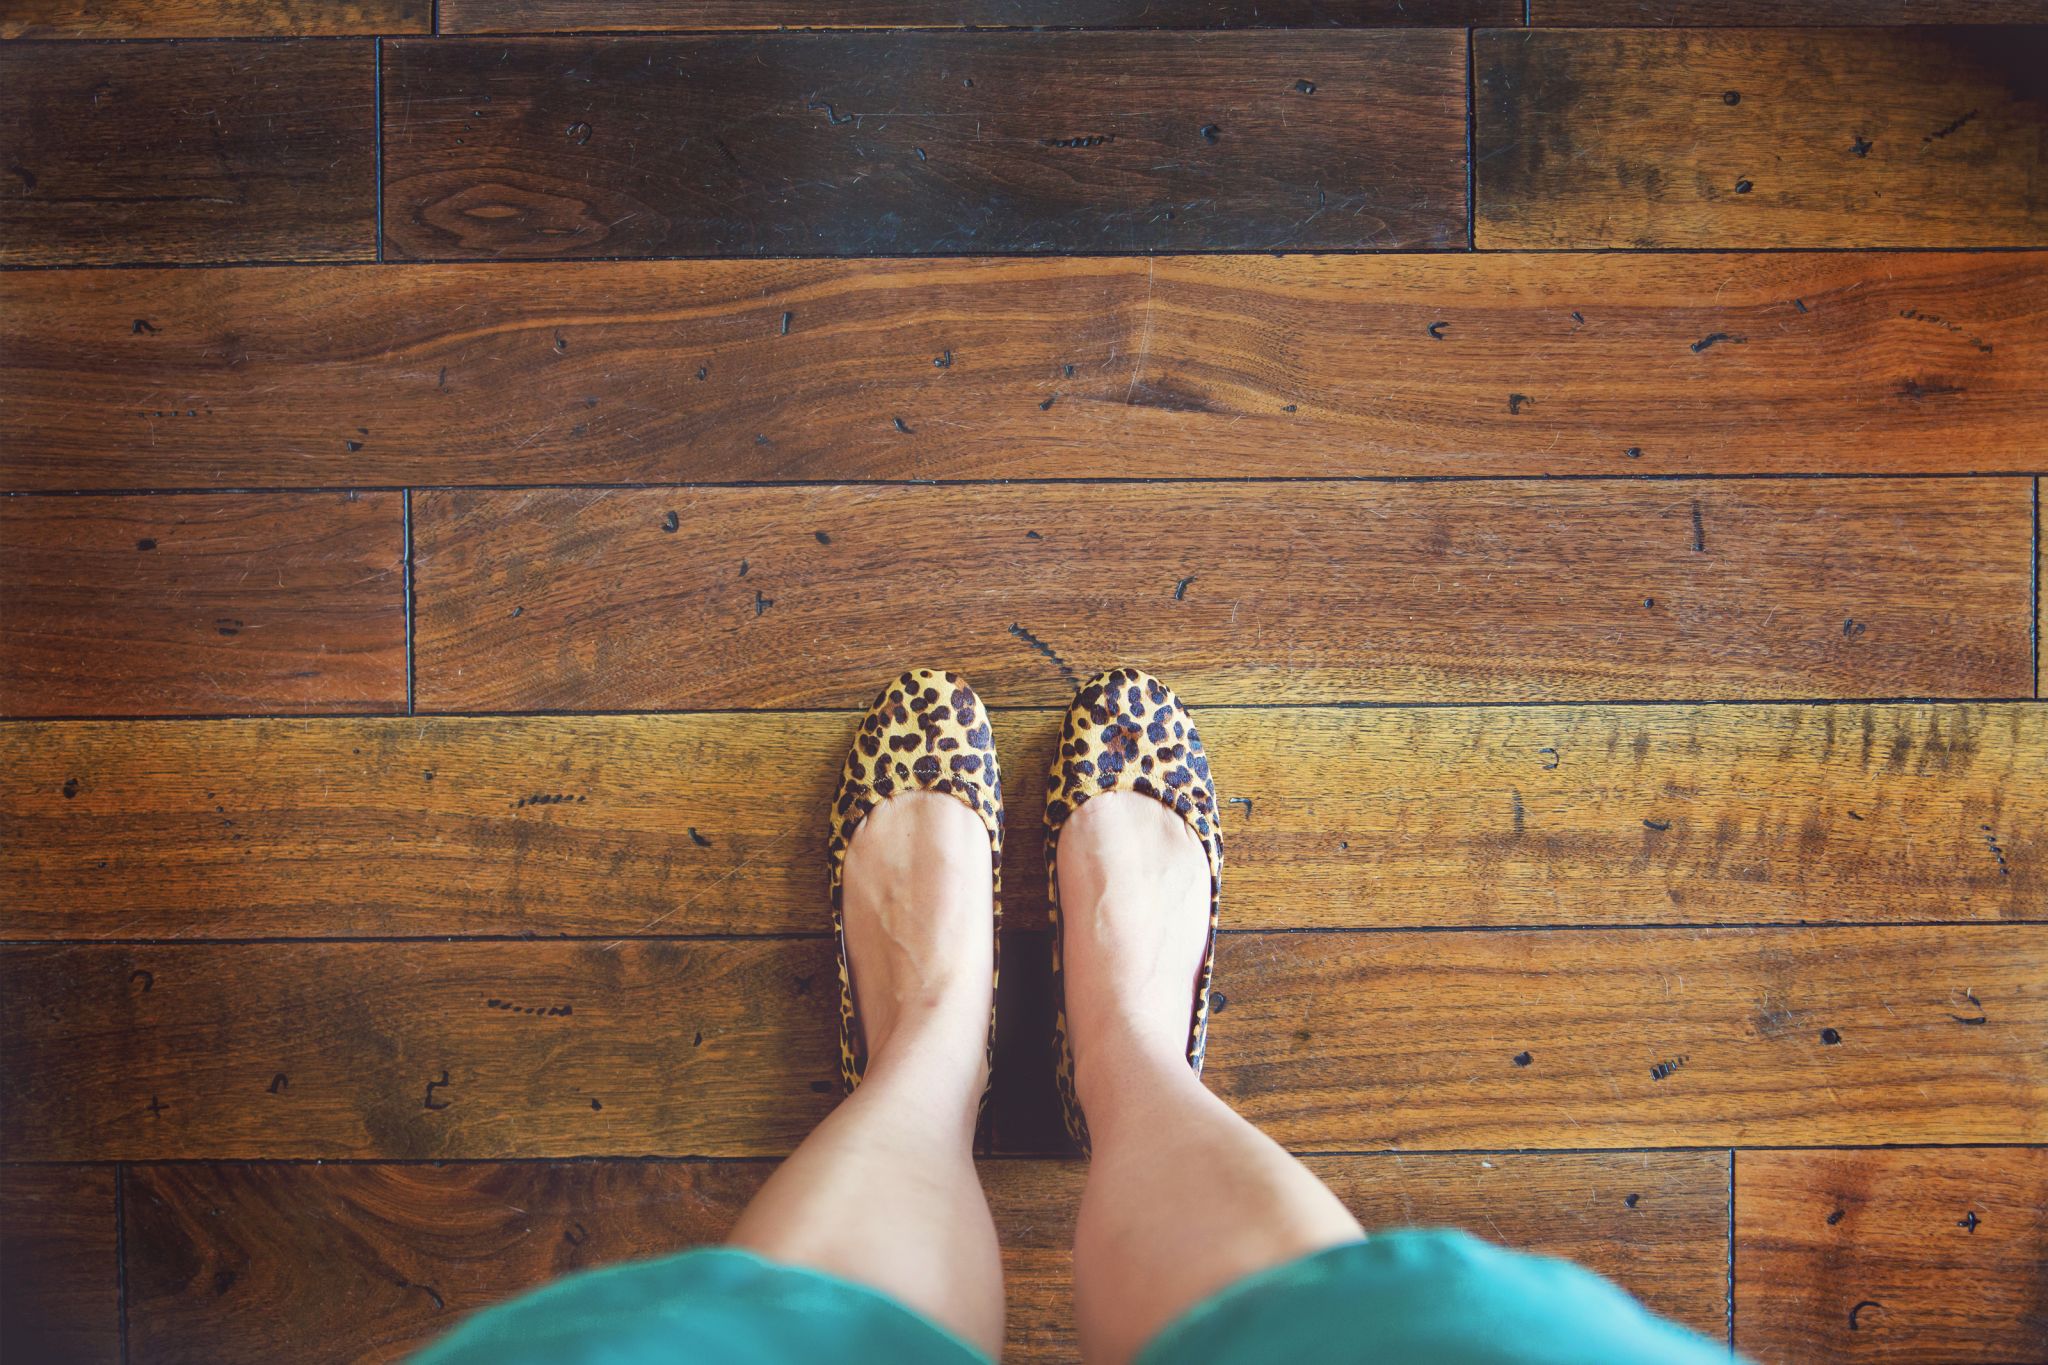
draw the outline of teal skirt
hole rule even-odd
[[[1402,1362],[1452,1365],[1729,1365],[1730,1349],[1656,1317],[1611,1283],[1573,1264],[1502,1250],[1455,1231],[1395,1231],[1323,1251],[1250,1276],[1197,1305],[1167,1327],[1142,1353],[1138,1365],[1250,1365],[1255,1362],[1325,1365]],[[415,1365],[811,1365],[821,1362],[872,1361],[903,1365],[986,1365],[986,1355],[879,1291],[820,1272],[777,1264],[740,1250],[716,1247],[578,1274],[472,1317],[415,1359]]]

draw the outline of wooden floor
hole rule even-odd
[[[1033,818],[1059,708],[1079,677],[1122,661],[1158,670],[1198,709],[1224,790],[1231,860],[1210,1057],[1213,1087],[1309,1161],[1371,1225],[1446,1223],[1592,1264],[1661,1310],[1763,1361],[2048,1362],[2048,715],[2041,675],[2041,481],[2048,472],[2048,0],[348,0],[6,0],[0,7],[0,1253],[0,1353],[11,1362],[388,1361],[475,1309],[569,1269],[718,1238],[770,1168],[834,1104],[833,1008],[821,852],[826,804],[854,715],[881,677],[912,663],[961,668],[994,706],[1015,821],[999,1086],[984,1168],[1009,1258],[1013,1360],[1071,1359],[1066,1253],[1080,1175],[1052,1120],[1044,885]]]

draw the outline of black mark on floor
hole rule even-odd
[[[569,1005],[541,1006],[524,1006],[512,1001],[496,998],[490,998],[485,1001],[487,1008],[498,1011],[542,1017],[567,1017],[573,1015],[573,1007]]]
[[[1690,509],[1693,528],[1693,537],[1692,548],[1694,552],[1705,552],[1705,545],[1702,504],[1697,500],[1692,500]]]
[[[953,354],[950,349],[946,349],[939,357],[934,358],[932,363],[935,368],[945,369],[950,368],[953,363]]]
[[[1312,94],[1316,92],[1317,87],[1315,83],[1306,79],[1299,79],[1295,84],[1295,89],[1298,93],[1307,94]]]
[[[1657,832],[1666,832],[1671,828],[1670,821],[1657,820],[1646,818],[1641,821],[1645,828]]]
[[[1076,686],[1080,683],[1079,677],[1051,646],[1017,623],[1012,622],[1009,627],[1009,632],[1054,665],[1066,681]]]
[[[894,416],[892,420],[896,430],[901,433],[906,434],[914,434],[912,430],[900,416]]]
[[[1683,1068],[1689,1061],[1689,1055],[1681,1055],[1675,1058],[1659,1062],[1650,1069],[1651,1078],[1656,1082],[1667,1078]]]
[[[1525,395],[1517,393],[1509,395],[1508,404],[1508,411],[1512,414],[1518,414],[1524,405],[1533,407],[1533,399]]]
[[[1746,337],[1723,332],[1714,332],[1691,344],[1689,349],[1695,354],[1702,353],[1716,345],[1725,342],[1731,344],[1746,344]]]
[[[146,319],[134,319],[130,334],[146,334],[153,335],[158,334],[159,328]]]
[[[757,619],[764,614],[766,610],[774,605],[774,599],[767,598],[757,589],[754,601],[754,611]]]
[[[131,985],[140,980],[143,993],[147,993],[153,988],[154,980],[153,973],[146,969],[137,969],[132,971],[129,979]]]
[[[1051,138],[1041,139],[1041,145],[1051,148],[1068,149],[1085,149],[1099,147],[1113,143],[1116,139],[1116,134],[1087,134],[1061,138]]]
[[[1546,746],[1537,750],[1539,758],[1548,759],[1540,765],[1546,770],[1554,770],[1559,766],[1560,758],[1559,751],[1553,747]]]
[[[1820,1040],[1823,1045],[1831,1046],[1838,1045],[1842,1042],[1841,1034],[1834,1028],[1828,1027],[1822,1029],[1820,1033]]]
[[[1964,1218],[1957,1220],[1956,1225],[1964,1228],[1972,1235],[1981,1222],[1977,1215],[1972,1211],[1966,1211]]]
[[[1866,158],[1873,147],[1874,143],[1860,135],[1853,135],[1851,148],[1852,154],[1860,158]]]
[[[694,827],[688,827],[688,835],[695,846],[702,848],[712,847],[712,841],[707,837],[703,835]]]
[[[1514,1066],[1518,1068],[1525,1068],[1530,1066],[1533,1061],[1532,1053],[1525,1050],[1513,1056],[1511,1060]]]
[[[663,531],[672,534],[679,530],[679,517],[677,512],[672,509],[664,513],[661,525]]]
[[[1987,845],[1994,857],[2001,876],[2010,876],[2010,869],[2006,854],[2000,845],[1991,826],[1981,824],[1980,829]]]
[[[1216,144],[1220,138],[1220,128],[1214,124],[1207,124],[1200,127],[1200,135],[1207,143]]]
[[[1253,816],[1254,804],[1252,798],[1240,797],[1231,797],[1226,799],[1226,804],[1239,805],[1243,807],[1245,819],[1248,823]]]
[[[402,1290],[412,1290],[416,1289],[425,1294],[432,1300],[437,1310],[444,1310],[446,1306],[442,1295],[435,1289],[429,1285],[419,1284],[403,1279],[399,1279],[394,1282]]]
[[[1943,139],[1953,134],[1978,117],[1980,111],[1974,108],[1954,119],[1949,123],[1927,135],[1923,140],[1923,144],[1930,144],[1937,140]]]
[[[1427,334],[1432,338],[1440,341],[1444,339],[1444,331],[1449,324],[1445,321],[1436,321],[1429,324],[1426,329]]]
[[[436,1101],[435,1090],[451,1085],[449,1070],[443,1069],[441,1077],[438,1081],[429,1081],[426,1086],[423,1106],[428,1110],[439,1111],[450,1107],[450,1101],[442,1100]]]
[[[1930,397],[1961,395],[1965,391],[1962,386],[1943,383],[1924,383],[1915,379],[1908,378],[1900,383],[1895,392],[1897,397],[1911,401],[1920,401]]]
[[[781,315],[779,334],[787,336],[790,332],[794,315],[793,311],[784,311]]]
[[[854,115],[838,115],[832,103],[813,98],[805,104],[806,111],[823,111],[830,125],[839,126],[854,121]]]
[[[1966,989],[1961,994],[1971,1007],[1977,1011],[1972,1017],[1950,1011],[1949,1017],[1960,1024],[1974,1026],[1987,1024],[1988,1015],[1973,991]]]
[[[73,777],[67,779],[62,788],[62,792],[66,799],[75,799],[80,789],[80,784],[77,778]]]
[[[1837,1208],[1826,1217],[1825,1221],[1830,1227],[1839,1224],[1845,1216],[1845,1211],[1839,1208]]]
[[[583,795],[562,793],[548,794],[543,793],[524,796],[511,803],[513,809],[520,809],[530,806],[547,806],[571,804],[579,804],[587,802],[587,796]]]
[[[1853,1331],[1860,1331],[1859,1315],[1867,1308],[1874,1308],[1882,1310],[1883,1306],[1880,1302],[1872,1300],[1864,1300],[1859,1302],[1850,1309],[1847,1318],[1849,1329]]]
[[[1195,576],[1189,576],[1177,580],[1173,595],[1176,601],[1184,600],[1186,590],[1191,583],[1195,581]]]
[[[1630,1209],[1637,1208],[1641,1197],[1639,1193],[1631,1193],[1625,1197],[1624,1202],[1626,1207]]]

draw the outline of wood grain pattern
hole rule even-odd
[[[391,492],[3,499],[0,509],[0,714],[28,716],[404,710],[406,695],[403,507]]]
[[[2030,471],[2048,422],[2048,254],[1455,255],[928,261],[708,261],[5,273],[0,284],[0,486],[51,489],[859,479]]]
[[[835,29],[922,27],[1128,28],[1355,27],[1408,24],[1429,25],[1520,24],[1523,10],[1517,0],[1169,0],[938,0],[638,0],[614,0],[599,13],[573,0],[442,0],[441,19],[443,33],[660,30]]]
[[[1853,25],[1870,26],[2039,23],[2048,20],[2048,7],[2039,0],[1529,0],[1530,21],[1538,25],[1665,25],[1699,27],[1743,27]]]
[[[2030,925],[1880,928],[1229,934],[1220,951],[1211,1085],[1285,1144],[1311,1150],[2041,1141],[2048,1127],[2048,928]],[[28,1160],[278,1157],[451,1158],[622,1154],[783,1155],[834,1103],[830,944],[811,939],[586,943],[371,943],[12,947],[0,952],[0,1069],[10,1090],[0,1135],[9,1154]],[[996,1130],[1006,1150],[1033,1149],[1033,1132],[1008,1126],[1022,1105],[1041,1118],[1046,1033],[1020,1037],[1013,1025],[1045,997],[1042,936],[1025,936],[1005,956],[1005,993],[1026,1004],[1005,1031]],[[1984,1027],[1957,1022],[1962,1009],[1987,1016]]]
[[[115,1173],[111,1167],[47,1167],[0,1165],[0,1356],[11,1362],[35,1362],[39,1365],[114,1365],[122,1359]]]
[[[2048,28],[1486,31],[1476,37],[1476,243],[1482,248],[2029,246],[2047,241],[2048,115]]]
[[[414,498],[417,700],[429,711],[859,706],[909,659],[938,659],[966,674],[991,704],[1064,705],[1082,677],[1140,660],[1198,706],[1211,702],[1437,701],[2025,695],[2030,684],[2031,481],[1669,482],[766,488],[423,493]],[[1924,593],[1940,582],[1945,610],[1926,612]]]
[[[1413,29],[1303,34],[923,33],[389,42],[384,53],[385,250],[393,259],[686,255],[817,255],[1445,247],[1465,242],[1465,42],[1458,31]]]
[[[825,925],[820,839],[853,721],[851,715],[767,713],[678,716],[15,724],[0,729],[0,859],[0,939],[811,933]],[[1223,792],[1231,869],[1227,912],[1233,928],[2048,919],[2048,707],[2012,705],[1601,707],[1420,710],[1209,709],[1199,719]],[[1041,928],[1045,882],[1037,818],[1057,712],[994,712],[1012,829],[1005,869],[1006,923]]]
[[[8,44],[0,57],[0,264],[35,265],[266,260],[359,261],[374,259],[376,123],[373,44],[366,42],[187,44],[145,42],[113,45]]]
[[[138,1359],[223,1365],[274,1360],[281,1350],[304,1362],[390,1361],[430,1339],[462,1314],[572,1270],[721,1240],[770,1167],[764,1163],[601,1162],[392,1166],[221,1165],[147,1166],[132,1169],[128,1197],[132,1344]],[[1669,1315],[1718,1334],[1725,1290],[1727,1158],[1719,1153],[1317,1158],[1313,1166],[1370,1226],[1462,1221],[1511,1246],[1582,1259]],[[981,1172],[1004,1244],[1011,1361],[1073,1360],[1068,1251],[1083,1168],[1052,1161],[989,1161]]]
[[[2011,1149],[1740,1153],[1735,1166],[1735,1327],[1737,1347],[1763,1361],[1890,1362],[2023,1361],[2048,1358],[2048,1149]]]
[[[335,36],[408,33],[423,34],[432,31],[432,0],[156,0],[11,0],[0,17],[0,38],[104,39]]]

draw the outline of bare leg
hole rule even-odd
[[[869,1045],[869,1065],[861,1086],[814,1130],[757,1194],[732,1234],[731,1243],[782,1262],[823,1270],[882,1290],[995,1356],[1000,1353],[1004,1325],[1001,1267],[994,1225],[973,1164],[971,1140],[983,1084],[991,973],[991,881],[987,836],[975,816],[951,796],[910,792],[888,800],[862,823],[848,851],[843,888],[848,948]]]
[[[1113,792],[1083,804],[1062,830],[1059,854],[1067,1000],[1079,1095],[1089,1122],[1094,1155],[1079,1214],[1074,1263],[1077,1323],[1086,1359],[1120,1365],[1184,1310],[1246,1274],[1364,1236],[1360,1225],[1319,1179],[1202,1085],[1184,1060],[1194,983],[1205,935],[1208,905],[1207,865],[1200,844],[1175,815],[1147,796]]]

